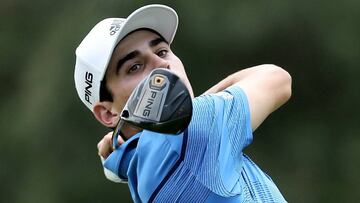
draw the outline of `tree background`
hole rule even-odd
[[[73,77],[76,48],[88,31],[100,20],[107,17],[124,17],[140,6],[151,3],[161,3],[171,6],[178,12],[180,23],[172,48],[183,61],[196,94],[200,94],[208,88],[229,74],[244,68],[265,63],[273,63],[285,68],[293,77],[293,96],[288,103],[272,115],[255,133],[255,140],[246,151],[259,166],[271,176],[289,202],[356,202],[360,197],[359,188],[360,151],[359,98],[360,18],[360,1],[349,0],[337,1],[316,0],[312,1],[264,1],[237,0],[219,1],[200,0],[196,1],[147,1],[81,0],[77,1],[13,0],[1,0],[0,5],[0,83],[1,87],[0,120],[0,202],[26,203],[99,202],[132,202],[126,185],[111,183],[104,178],[96,147],[97,143],[108,130],[97,122],[79,99],[75,91]]]

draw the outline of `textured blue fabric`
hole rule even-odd
[[[193,116],[186,133],[177,136],[161,134],[145,131],[137,135],[138,139],[137,148],[128,147],[133,145],[121,145],[118,150],[123,152],[121,156],[113,156],[120,160],[131,160],[129,161],[121,161],[116,172],[121,177],[128,178],[130,191],[135,202],[266,202],[286,202],[272,180],[243,153],[243,149],[253,141],[248,103],[245,93],[238,87],[231,87],[220,93],[198,97],[193,100]],[[112,171],[115,167],[107,169]],[[128,170],[118,170],[124,168]],[[122,171],[127,171],[125,175]]]
[[[133,136],[114,151],[108,156],[104,163],[104,167],[111,171],[115,174],[119,176],[123,181],[127,181],[128,180],[127,175],[126,176],[128,166],[130,162],[133,157],[134,152],[135,154],[135,150],[140,134],[139,132],[138,134],[137,134]]]

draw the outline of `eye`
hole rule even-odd
[[[129,74],[130,74],[136,71],[142,67],[142,65],[140,64],[135,64],[131,66],[130,67],[127,72]]]
[[[168,50],[164,49],[163,49],[159,51],[158,50],[157,55],[162,58],[166,56],[168,52]]]

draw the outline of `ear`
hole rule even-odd
[[[94,106],[93,109],[93,113],[96,119],[105,126],[108,127],[112,128],[115,127],[117,123],[119,118],[119,114],[116,112],[112,112],[112,108],[113,102],[105,101],[101,102],[97,102]]]

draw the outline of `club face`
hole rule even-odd
[[[156,132],[174,135],[179,134],[185,130],[191,121],[192,113],[192,101],[191,96],[187,88],[177,75],[166,69],[159,68],[151,72],[134,90],[130,96],[121,114],[121,116],[116,128],[113,133],[112,141],[113,143],[113,149],[117,149],[118,145],[117,138],[121,135],[125,141],[126,140],[124,136],[122,136],[121,130],[125,122],[144,129]]]
[[[190,122],[192,114],[192,103],[191,96],[185,85],[177,75],[166,69],[159,68],[151,72],[149,76],[144,79],[135,89],[129,98],[121,115],[121,119],[138,127],[152,131],[171,134],[178,134],[184,131]]]

